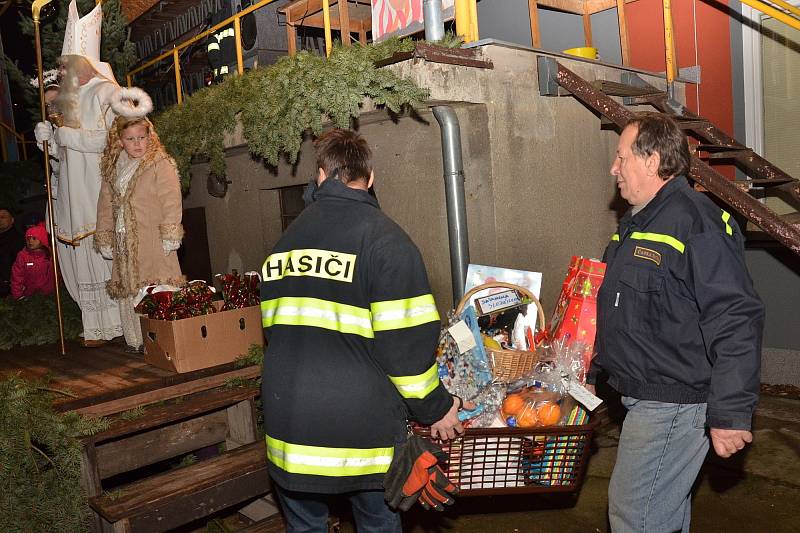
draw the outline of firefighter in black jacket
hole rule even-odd
[[[711,443],[719,456],[728,457],[752,441],[751,419],[758,400],[761,341],[764,311],[745,266],[742,234],[730,214],[690,187],[684,175],[688,172],[690,159],[686,137],[671,119],[653,113],[636,116],[622,132],[611,172],[616,178],[621,196],[633,206],[623,217],[605,253],[606,275],[598,296],[596,355],[587,382],[594,384],[600,370],[608,374],[608,383],[620,393],[628,411],[620,438],[617,460],[609,487],[609,518],[613,532],[689,531],[691,489]]]
[[[440,384],[434,354],[441,325],[420,252],[402,229],[379,210],[376,199],[367,192],[373,181],[370,150],[364,139],[352,131],[336,129],[316,140],[318,177],[310,183],[306,197],[312,201],[286,231],[264,263],[261,310],[267,343],[263,368],[263,400],[269,468],[291,530],[324,531],[328,512],[326,495],[348,493],[359,531],[401,531],[400,518],[384,503],[383,479],[393,458],[394,447],[406,439],[408,418],[430,426],[434,435],[447,439],[461,432],[457,402]]]

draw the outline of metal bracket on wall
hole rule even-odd
[[[559,85],[557,80],[558,68],[558,63],[556,59],[552,57],[542,56],[537,56],[537,65],[539,88],[540,96],[567,96],[572,94]]]

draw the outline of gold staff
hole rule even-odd
[[[52,189],[51,184],[51,171],[49,161],[49,151],[48,142],[44,141],[43,146],[48,203],[47,207],[48,211],[49,230],[53,247],[53,268],[60,341],[62,355],[66,354],[63,322],[60,293],[58,256],[57,249],[57,238],[55,232]],[[44,95],[42,53],[40,31],[40,11],[53,0],[35,0],[32,5],[32,15],[35,32],[35,46],[39,91],[40,109],[43,122],[47,120]]]

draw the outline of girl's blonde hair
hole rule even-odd
[[[100,165],[102,177],[108,178],[115,175],[116,169],[116,164],[123,148],[120,140],[123,132],[128,128],[138,125],[145,125],[148,133],[148,147],[140,162],[140,168],[143,168],[154,161],[157,156],[161,155],[167,158],[167,154],[157,134],[153,125],[149,119],[145,117],[135,117],[129,118],[122,116],[117,116],[108,132],[107,143],[102,156]]]

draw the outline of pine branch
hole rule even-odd
[[[58,468],[51,458],[39,448],[35,445],[32,443],[30,443],[30,447],[44,457],[51,465],[55,471],[58,471]]]
[[[51,388],[47,387],[37,387],[37,390],[47,391],[65,395],[70,397],[73,398],[78,398],[78,396],[69,392],[64,390]]]
[[[195,157],[209,160],[212,174],[223,177],[225,170],[224,138],[240,123],[245,141],[251,153],[274,167],[282,157],[294,164],[306,135],[320,135],[325,121],[330,121],[338,127],[350,127],[360,113],[366,97],[396,114],[427,99],[428,91],[418,87],[411,81],[400,78],[392,70],[375,68],[375,62],[398,52],[412,49],[414,45],[410,40],[389,39],[376,45],[343,47],[336,46],[328,59],[303,50],[293,57],[282,57],[277,63],[226,79],[220,84],[205,88],[186,98],[182,104],[170,107],[157,116],[154,121],[161,140],[178,165],[184,190],[189,188],[191,163]]]

